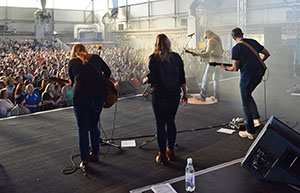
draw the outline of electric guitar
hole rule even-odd
[[[232,66],[232,64],[224,63],[213,62],[209,62],[209,65],[212,66],[221,66],[222,63],[224,66],[228,66],[228,67]],[[185,49],[185,52],[188,53],[193,54],[193,51],[192,51]]]

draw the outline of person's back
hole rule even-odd
[[[240,91],[245,119],[245,123],[246,131],[239,131],[239,136],[243,138],[247,138],[253,140],[255,137],[256,127],[261,125],[260,116],[254,99],[252,93],[255,89],[260,83],[262,79],[263,74],[261,61],[265,61],[270,55],[268,51],[255,40],[243,38],[243,31],[239,28],[234,28],[231,33],[232,37],[237,43],[232,50],[232,58],[233,62],[232,66],[228,67],[222,66],[226,71],[236,71],[241,70],[240,87]],[[259,56],[258,53],[262,53],[262,56]]]
[[[153,94],[161,96],[175,96],[180,94],[181,90],[180,91],[181,85],[185,83],[184,82],[185,77],[182,68],[183,70],[183,63],[180,57],[177,53],[173,52],[171,52],[168,61],[161,62],[157,56],[153,55],[150,56],[150,60],[149,65],[150,69],[152,67],[156,69],[156,70],[151,73],[150,74],[151,78],[157,81],[153,82],[152,81]]]
[[[244,78],[245,76],[250,77],[254,77],[261,78],[263,74],[262,71],[261,64],[256,55],[245,45],[241,43],[238,43],[233,47],[232,52],[232,58],[239,60],[240,64],[241,78]],[[257,53],[261,53],[264,48],[263,46],[259,44],[256,40],[244,38],[240,41],[243,41],[247,43],[255,49]]]
[[[90,59],[87,64],[82,64],[82,61],[78,58],[74,58],[70,61],[69,66],[69,70],[70,78],[73,79],[73,97],[75,100],[100,98],[105,96],[104,82],[102,80],[97,70],[102,71],[102,70],[106,72],[104,76],[109,77],[110,75],[110,71],[103,60],[97,55],[92,55]]]

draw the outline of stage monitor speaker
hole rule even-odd
[[[298,186],[300,185],[300,134],[273,116],[272,116],[257,137],[249,149],[242,163],[242,166],[249,171],[253,173],[258,177],[265,180],[275,181],[284,183],[291,184]]]
[[[121,96],[125,95],[136,94],[136,87],[129,81],[121,81],[123,82],[119,82],[119,95]]]

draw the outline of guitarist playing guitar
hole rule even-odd
[[[205,51],[199,53],[193,52],[186,50],[186,52],[191,53],[193,56],[208,57],[209,62],[206,66],[206,69],[202,79],[202,84],[200,92],[200,97],[199,99],[204,102],[205,102],[206,98],[206,94],[208,87],[209,80],[209,76],[212,75],[213,85],[213,94],[212,99],[216,102],[218,102],[219,98],[219,69],[215,67],[217,66],[215,65],[221,65],[223,51],[222,48],[222,43],[220,37],[216,34],[210,30],[207,30],[204,34],[204,39],[207,39],[207,47]]]

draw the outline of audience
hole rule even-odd
[[[8,99],[16,109],[20,109],[16,114],[21,114],[28,113],[23,109],[27,107],[31,113],[56,108],[64,107],[72,105],[73,90],[70,84],[67,70],[70,56],[70,52],[66,50],[60,49],[50,42],[46,41],[41,42],[34,40],[26,39],[22,40],[8,39],[0,40],[0,89],[6,88],[8,92]],[[108,65],[112,71],[112,76],[118,81],[129,81],[136,87],[138,92],[142,93],[145,87],[141,82],[147,73],[148,65],[148,57],[152,51],[152,48],[142,49],[138,49],[130,47],[121,48],[112,46],[108,47],[87,46],[89,53],[99,54]],[[185,57],[185,66],[192,74],[196,71],[188,64],[195,64],[193,57]],[[11,109],[6,109],[5,113],[0,116],[9,116]],[[178,48],[174,47],[176,51],[180,52],[182,48]],[[24,106],[21,107],[23,101],[19,101],[24,97]],[[1,103],[0,109],[5,109]]]

